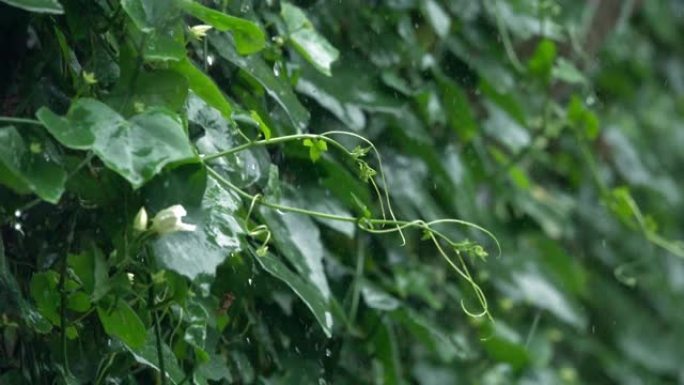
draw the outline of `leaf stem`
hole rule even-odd
[[[36,119],[20,118],[12,117],[0,116],[0,123],[10,123],[21,124],[38,125],[42,126],[44,124]]]

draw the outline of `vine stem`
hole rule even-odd
[[[65,285],[66,287],[67,263],[67,256],[71,248],[73,242],[78,212],[78,210],[73,217],[67,238],[67,246],[62,258],[62,262],[60,268],[60,275],[58,285],[58,291],[60,295],[60,318],[61,346],[62,350],[64,371],[66,377],[71,377],[68,356],[66,327],[67,329],[66,314],[67,299]]]
[[[297,140],[308,139],[322,140],[341,150],[344,154],[358,160],[356,156],[343,145],[328,136],[333,135],[344,135],[351,136],[364,142],[372,148],[377,158],[385,194],[381,194],[372,176],[369,179],[380,201],[386,199],[391,219],[386,219],[384,205],[382,209],[382,219],[337,215],[295,207],[287,206],[268,201],[260,194],[252,195],[238,187],[205,163],[208,175],[222,185],[237,193],[242,198],[251,202],[246,223],[256,203],[276,210],[295,213],[332,220],[355,223],[361,230],[376,234],[398,232],[402,239],[402,246],[406,243],[402,230],[411,227],[424,230],[434,244],[442,258],[471,286],[482,308],[482,312],[476,313],[469,311],[462,300],[461,305],[464,312],[470,316],[477,317],[487,316],[491,320],[493,320],[489,312],[486,298],[480,287],[473,278],[459,250],[459,245],[444,234],[436,230],[432,226],[442,224],[456,224],[479,230],[495,241],[498,251],[501,256],[501,248],[498,239],[489,231],[471,222],[455,219],[440,219],[427,222],[422,220],[406,221],[396,219],[390,203],[387,183],[384,174],[380,155],[374,144],[368,140],[356,134],[340,131],[330,131],[320,135],[312,134],[297,134],[249,142],[218,153],[210,154],[202,157],[204,162],[230,155],[258,146],[264,146]],[[353,290],[352,302],[352,313],[355,317],[358,300],[360,275],[362,275],[362,261],[357,259],[356,274]],[[441,240],[454,249],[458,258],[458,266],[447,254],[440,244]],[[375,226],[393,226],[390,228],[384,228],[376,229]]]
[[[154,325],[156,348],[158,360],[160,375],[160,385],[166,385],[167,383],[164,358],[163,353],[161,330],[159,323],[159,319],[158,315],[157,310],[154,309],[155,292],[154,291],[154,283],[152,283],[148,290],[148,300],[150,308],[152,315]]]
[[[161,332],[159,316],[158,315],[158,311],[155,307],[155,299],[156,295],[154,289],[155,284],[151,273],[149,273],[148,302],[147,306],[152,316],[152,320],[155,334],[155,342],[158,361],[158,366],[160,378],[160,385],[167,385],[165,365],[163,354],[162,336]],[[149,247],[144,247],[144,254],[146,262],[152,272],[151,265],[151,261],[149,255]]]
[[[328,131],[321,134],[297,134],[284,136],[268,139],[253,141],[217,153],[206,155],[201,158],[205,161],[208,161],[240,152],[253,147],[272,145],[296,140],[311,139],[323,140],[342,151],[347,156],[353,155],[345,146],[330,137],[332,135],[350,136],[354,138],[362,141],[371,147],[376,155],[380,170],[380,174],[385,191],[385,198],[392,219],[396,219],[392,210],[389,198],[387,184],[383,169],[382,160],[377,149],[373,143],[367,139],[357,134],[344,131]],[[375,181],[371,178],[372,184],[379,198],[384,219],[384,205],[382,201],[382,194],[380,194],[379,189]]]
[[[498,31],[506,53],[513,68],[518,72],[524,72],[524,67],[517,55],[507,28],[504,23],[498,4],[492,4],[491,0],[484,0],[484,5],[489,11],[493,13]]]
[[[306,139],[312,139],[323,140],[341,150],[346,154],[350,152],[342,145],[338,142],[324,135],[312,134],[295,134],[291,135],[281,136],[275,138],[252,141],[220,152],[201,157],[205,161],[209,161],[218,158],[234,154],[254,147],[265,146],[282,143],[290,141]]]
[[[355,157],[344,145],[330,137],[336,135],[351,137],[361,141],[368,145],[373,151],[376,157],[380,171],[380,175],[385,192],[384,199],[374,179],[371,177],[370,182],[374,189],[380,203],[383,220],[386,220],[385,209],[383,198],[386,202],[388,211],[392,220],[396,222],[396,217],[393,211],[388,190],[389,190],[385,175],[381,156],[375,145],[369,140],[357,134],[349,132],[336,130],[337,131],[328,131],[321,134],[299,134],[283,136],[274,138],[255,141],[251,141],[242,145],[217,153],[204,156],[203,159],[206,161],[233,154],[258,146],[264,146],[297,140],[308,139],[322,140],[338,149],[347,156]],[[402,246],[406,243],[405,237],[400,227],[396,227],[402,239]]]
[[[451,245],[455,244],[447,236],[432,228],[431,226],[439,224],[456,224],[472,228],[482,232],[492,239],[495,243],[500,255],[501,249],[498,239],[488,230],[471,222],[457,219],[440,219],[427,222],[420,220],[409,221],[392,219],[364,218],[332,214],[295,207],[287,206],[267,201],[261,196],[254,196],[248,193],[236,186],[210,167],[207,167],[208,174],[219,183],[229,188],[245,199],[276,210],[301,214],[326,219],[355,223],[363,230],[372,233],[388,233],[400,231],[409,227],[416,227],[427,230],[441,238]],[[397,226],[389,229],[374,229],[363,224],[364,223],[371,226],[375,225],[380,226]]]
[[[483,232],[488,236],[493,239],[497,246],[500,255],[501,249],[498,239],[489,231],[473,223],[456,219],[441,219],[427,222],[420,220],[409,221],[350,217],[331,214],[294,207],[286,206],[266,201],[259,195],[251,195],[233,184],[210,167],[207,167],[208,174],[218,182],[234,191],[243,198],[251,201],[252,205],[259,204],[273,209],[328,219],[356,223],[359,228],[367,232],[376,234],[398,232],[410,227],[414,227],[425,230],[429,235],[440,255],[455,271],[462,278],[470,285],[482,307],[482,312],[475,313],[467,309],[462,300],[461,307],[466,314],[474,318],[485,316],[492,320],[488,307],[486,298],[480,287],[475,281],[469,271],[461,254],[457,252],[460,267],[450,258],[440,244],[438,238],[444,241],[451,247],[457,245],[447,236],[431,227],[440,224],[457,224],[476,229]],[[373,229],[373,225],[387,225],[395,227],[387,229]]]
[[[364,240],[361,235],[357,235],[356,265],[354,279],[352,289],[352,296],[349,314],[349,325],[353,327],[356,321],[356,317],[360,300],[361,282],[363,275],[366,252],[365,254]]]

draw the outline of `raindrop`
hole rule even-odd
[[[206,56],[206,61],[208,66],[212,66],[213,65],[215,61],[215,57],[211,54]]]
[[[16,218],[20,218],[22,214],[23,213],[19,210],[16,210],[14,213],[14,214]]]
[[[273,71],[275,76],[278,77],[280,74],[280,62],[276,62],[273,67]]]
[[[331,357],[332,353],[330,349],[326,349],[325,352],[326,357]]]
[[[248,283],[251,287],[253,280],[252,282],[252,278],[250,278],[248,279]]]

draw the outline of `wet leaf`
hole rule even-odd
[[[98,306],[97,311],[100,321],[106,333],[121,340],[127,346],[133,349],[142,348],[145,344],[147,332],[143,323],[135,311],[123,300],[119,299],[115,299],[114,304],[111,308]]]
[[[299,275],[293,272],[281,261],[271,253],[267,253],[262,256],[258,256],[254,251],[254,259],[270,274],[286,283],[304,302],[311,311],[327,336],[331,338],[334,321],[330,308],[328,296],[321,292],[316,285],[309,280],[305,280]]]
[[[264,33],[258,25],[251,21],[235,17],[206,7],[192,0],[181,0],[181,5],[186,12],[208,24],[220,31],[231,31],[237,52],[241,55],[249,55],[257,52],[263,49],[265,45],[265,37]]]
[[[0,183],[7,185],[20,194],[34,193],[44,200],[56,204],[64,191],[66,179],[66,174],[62,167],[55,162],[54,158],[46,152],[44,143],[38,142],[27,142],[13,126],[0,127]]]
[[[151,330],[146,333],[144,345],[135,348],[130,346],[126,346],[133,356],[134,359],[139,363],[160,372],[159,365],[159,360],[157,352],[156,339],[154,332]],[[180,384],[185,376],[179,365],[176,357],[173,353],[169,346],[162,342],[162,352],[165,368],[167,378],[174,384]]]
[[[138,75],[134,84],[129,83],[127,78],[117,84],[113,90],[108,102],[115,110],[126,116],[130,116],[148,109],[152,107],[163,107],[173,111],[179,111],[184,104],[188,94],[188,81],[182,76],[175,72],[164,70],[159,71],[145,72]]]
[[[220,111],[225,118],[230,119],[233,111],[230,103],[213,80],[189,61],[190,60],[186,58],[172,65],[171,68],[185,77],[191,90],[208,104]]]
[[[255,55],[245,57],[240,55],[236,52],[232,42],[226,35],[215,35],[210,41],[212,45],[220,56],[237,66],[255,79],[260,84],[265,88],[267,93],[284,109],[297,131],[303,131],[307,126],[310,118],[310,114],[302,105],[296,97],[289,83],[282,75],[276,76],[271,68],[267,66],[263,59]]]
[[[64,10],[60,3],[56,0],[0,0],[7,4],[33,12],[55,14],[60,14],[64,13]]]
[[[48,320],[55,325],[60,325],[59,305],[61,300],[60,294],[57,289],[58,285],[59,275],[54,271],[49,271],[34,274],[31,278],[30,287],[31,296],[36,305],[38,311]]]
[[[176,1],[139,0],[122,0],[121,5],[123,9],[134,22],[139,29],[146,33],[156,29],[160,29],[167,26],[171,22],[179,17],[180,11]]]
[[[135,187],[139,187],[156,174],[166,165],[173,162],[194,161],[195,155],[177,116],[165,109],[150,109],[127,120],[107,106],[93,99],[80,99],[73,103],[66,117],[59,117],[46,108],[39,109],[37,115],[52,135],[66,147],[81,150],[91,150],[110,168],[125,178]]]
[[[289,41],[300,54],[317,69],[326,75],[331,76],[331,64],[336,61],[339,56],[339,51],[334,47],[322,36],[315,30],[312,24],[301,9],[287,2],[281,2],[281,14],[284,20],[288,30]]]
[[[244,232],[242,226],[237,220],[235,215],[240,206],[240,201],[235,195],[214,183],[210,183],[207,188],[201,206],[196,208],[187,208],[189,214],[183,221],[197,226],[197,230],[190,232],[178,232],[160,236],[152,242],[152,250],[159,267],[172,270],[191,279],[196,279],[202,275],[215,276],[216,267],[229,258],[230,254],[241,249],[241,237]]]
[[[274,242],[280,253],[285,256],[303,278],[317,288],[321,295],[326,300],[330,298],[330,290],[324,270],[322,261],[324,251],[318,227],[310,217],[294,213],[283,213],[267,208],[262,208],[258,211],[264,219],[273,237]],[[283,198],[279,203],[294,206],[295,202]]]

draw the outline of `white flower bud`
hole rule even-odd
[[[212,26],[208,25],[200,24],[189,28],[191,34],[195,39],[200,40],[204,37],[205,37],[208,31],[212,29]]]
[[[181,231],[196,231],[196,225],[184,223],[182,222],[182,218],[186,216],[187,212],[182,205],[174,205],[158,212],[152,220],[151,230],[161,235]]]
[[[143,208],[142,206],[136,215],[133,222],[133,228],[138,231],[143,231],[147,230],[148,224],[148,215],[144,207]]]

